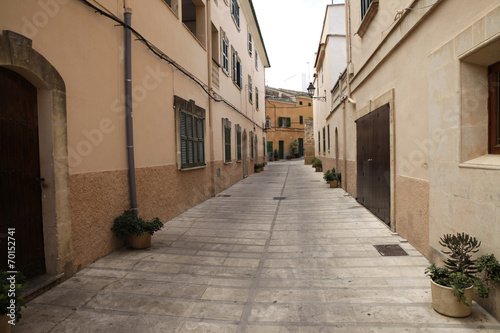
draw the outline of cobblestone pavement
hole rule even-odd
[[[249,332],[385,332],[500,332],[500,324],[475,303],[471,317],[455,320],[438,314],[431,307],[429,279],[423,274],[428,261],[397,234],[393,234],[376,218],[341,189],[331,189],[311,167],[303,165],[303,160],[268,163],[265,171],[250,176],[225,191],[166,223],[166,227],[153,237],[153,246],[147,250],[120,249],[90,265],[68,280],[30,302],[12,332],[181,332]],[[399,244],[409,256],[381,256],[373,244]]]

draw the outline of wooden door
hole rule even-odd
[[[280,159],[284,159],[284,141],[279,141],[279,157]]]
[[[299,154],[300,156],[304,156],[304,142],[303,138],[299,138],[298,140],[299,144]]]
[[[390,120],[389,103],[367,115],[357,120],[357,200],[368,209],[388,225],[390,225]]]
[[[37,90],[31,83],[18,74],[5,68],[0,68],[0,217],[0,251],[4,256],[0,268],[6,270],[20,270],[27,278],[45,273],[45,267],[41,199],[37,109]],[[15,251],[15,267],[7,266],[7,231],[14,227]]]

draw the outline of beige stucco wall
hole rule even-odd
[[[154,54],[140,41],[132,36],[132,84],[135,160],[137,183],[138,208],[140,216],[149,219],[156,216],[166,220],[219,192],[243,178],[243,164],[248,164],[248,174],[253,173],[253,163],[264,161],[263,143],[265,139],[265,68],[270,65],[249,3],[243,0],[240,12],[240,28],[236,27],[228,6],[222,1],[200,1],[205,7],[205,13],[197,18],[206,33],[196,36],[181,22],[181,8],[175,13],[164,1],[149,1],[129,0],[128,5],[132,13],[132,27],[208,89],[213,73],[218,74],[219,79],[214,89],[218,97],[229,103],[211,101],[205,91],[190,78]],[[129,201],[125,135],[124,70],[123,28],[78,1],[55,0],[51,1],[5,1],[0,6],[0,29],[13,31],[31,39],[33,49],[47,59],[59,73],[66,87],[65,104],[68,118],[63,121],[68,130],[54,138],[58,143],[64,133],[64,148],[67,154],[62,162],[68,171],[69,190],[57,192],[51,206],[61,206],[64,198],[68,203],[54,212],[58,218],[58,245],[46,250],[54,260],[69,257],[60,267],[52,269],[53,273],[65,272],[69,275],[123,244],[114,237],[109,229],[115,217],[129,207]],[[188,101],[192,100],[206,111],[205,130],[205,153],[206,167],[197,170],[181,171],[177,169],[175,114],[173,102],[176,95]],[[220,31],[226,32],[230,46],[237,50],[243,67],[243,81],[241,89],[217,66],[212,70],[211,23]],[[246,163],[236,161],[236,145],[235,124],[239,124],[245,133],[254,132],[257,138],[257,156],[252,161],[249,151]],[[231,142],[234,152],[232,164],[223,164],[222,119],[228,118],[233,125]],[[123,15],[123,0],[104,0],[99,3],[122,21]],[[253,54],[248,53],[248,30],[253,34]],[[252,79],[253,102],[249,100],[248,76]],[[221,64],[221,52],[215,62]],[[65,176],[56,173],[56,181]],[[254,93],[259,90],[258,104]],[[51,237],[47,226],[46,239]],[[259,58],[256,67],[255,56],[256,52]],[[64,151],[55,144],[58,153]],[[41,122],[48,120],[41,116]]]
[[[500,10],[498,3],[484,0],[444,2],[431,6],[435,1],[420,0],[410,5],[427,10],[408,10],[394,21],[395,14],[408,4],[380,1],[378,9],[364,34],[352,36],[352,58],[354,74],[351,84],[353,103],[347,103],[347,155],[356,151],[355,126],[352,115],[358,118],[376,108],[377,101],[383,100],[388,91],[393,91],[391,134],[391,203],[396,231],[406,238],[418,249],[433,261],[439,261],[439,237],[446,233],[467,232],[483,241],[481,253],[493,253],[499,256],[499,185],[500,158],[487,154],[487,67],[500,60],[499,54]],[[360,24],[359,3],[352,2],[350,7],[352,32],[357,32]],[[491,312],[499,318],[497,299],[493,297],[486,303]]]
[[[500,155],[488,155],[487,144],[488,125],[487,102],[488,93],[487,78],[487,67],[499,61],[500,37],[500,7],[497,3],[495,8],[486,5],[480,14],[463,26],[461,30],[428,56],[429,82],[429,109],[435,113],[430,128],[436,148],[431,151],[430,226],[430,253],[433,260],[439,260],[441,248],[438,243],[439,236],[445,233],[466,232],[482,241],[479,254],[492,253],[500,257],[500,245],[498,241],[500,233]],[[481,303],[499,319],[500,309],[498,295],[493,295],[488,300]]]

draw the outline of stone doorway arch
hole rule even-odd
[[[42,202],[42,210],[46,271],[48,275],[59,276],[63,273],[67,276],[73,275],[73,255],[69,180],[66,110],[66,94],[65,83],[56,69],[42,55],[32,48],[32,40],[12,31],[4,30],[0,38],[0,66],[7,68],[21,75],[37,88],[37,97],[39,136],[40,170],[41,174],[44,179]]]

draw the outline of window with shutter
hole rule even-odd
[[[180,168],[184,169],[201,166],[205,166],[204,145],[204,136],[205,110],[195,105],[193,101],[187,101],[177,96],[174,96],[174,105],[175,107],[178,127],[177,128],[178,137],[180,138],[179,143],[180,157],[179,155]]]
[[[238,29],[240,28],[240,16],[239,12],[240,8],[238,3],[237,0],[232,0],[231,6],[231,10],[232,16],[236,25],[237,25]]]
[[[253,103],[253,91],[252,80],[250,76],[248,76],[248,85],[249,95],[249,99],[250,103]]]
[[[288,117],[286,119],[286,127],[289,127],[287,128],[291,127],[291,119],[292,118]]]
[[[237,150],[237,161],[241,161],[242,159],[242,151],[241,147],[242,143],[241,128],[239,125],[236,125],[236,132]]]
[[[254,159],[254,136],[253,132],[250,132],[250,136],[249,134],[250,140],[250,154],[251,159]]]
[[[248,50],[250,54],[251,55],[252,55],[253,49],[253,45],[252,36],[251,32],[248,32]]]
[[[228,50],[228,43],[225,37],[223,38],[222,39],[222,67],[225,73],[227,74],[229,73],[229,69]]]

